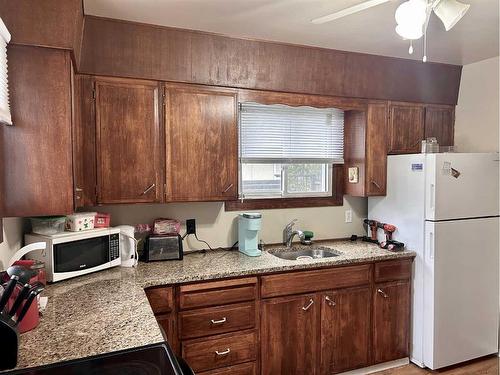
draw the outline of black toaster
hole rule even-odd
[[[169,260],[179,260],[183,259],[183,254],[182,237],[179,235],[150,235],[146,240],[142,260],[147,262]]]

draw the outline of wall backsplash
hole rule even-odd
[[[155,218],[164,217],[178,219],[182,224],[181,234],[185,232],[185,220],[192,218],[196,219],[198,237],[206,241],[213,247],[231,247],[237,239],[237,216],[239,212],[225,212],[223,202],[204,202],[202,203],[181,203],[146,205],[114,205],[94,207],[88,210],[110,213],[112,217],[111,222],[113,226],[126,224],[151,223]],[[344,197],[344,206],[267,210],[259,210],[263,213],[262,229],[259,237],[266,243],[278,243],[282,241],[282,231],[285,225],[293,219],[298,219],[297,228],[304,230],[313,230],[316,239],[346,238],[353,234],[364,235],[363,221],[367,213],[367,200],[363,198]],[[204,249],[205,245],[196,241],[195,237],[191,236],[184,243],[184,250]],[[352,209],[352,223],[345,223],[344,217],[346,209]]]

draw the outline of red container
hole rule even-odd
[[[95,217],[94,226],[94,228],[108,228],[110,225],[111,215],[107,213],[97,213]]]
[[[38,296],[32,303],[26,314],[23,319],[17,327],[19,332],[22,333],[29,331],[37,327],[39,323],[39,313]],[[22,265],[22,266],[34,269],[38,272],[36,275],[30,279],[29,283],[32,284],[38,281],[44,284],[46,283],[45,269],[42,266],[41,268],[32,260],[21,260],[14,262],[14,265]],[[17,296],[21,290],[21,287],[18,285],[14,291],[7,305],[9,310],[12,306]],[[24,305],[23,303],[17,311],[20,312]]]

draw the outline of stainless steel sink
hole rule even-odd
[[[307,260],[329,258],[338,256],[341,254],[335,250],[326,247],[316,246],[297,246],[289,248],[284,247],[269,249],[268,253],[279,258],[287,260],[302,260],[309,259]]]

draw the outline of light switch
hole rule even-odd
[[[345,222],[347,223],[351,223],[352,221],[352,210],[350,209],[345,211]]]

